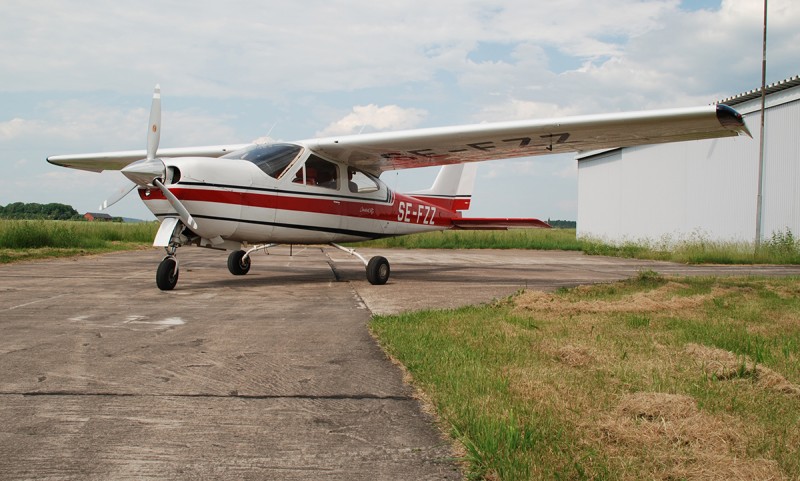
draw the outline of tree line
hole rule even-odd
[[[82,220],[83,216],[76,210],[72,207],[68,205],[57,203],[44,204],[15,202],[4,206],[0,206],[0,218],[9,219],[36,219],[59,220]]]

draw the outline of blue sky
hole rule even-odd
[[[0,181],[0,206],[13,202],[66,202],[82,212],[91,211],[126,182],[119,173],[94,174],[55,167],[44,162],[48,155],[144,148],[151,90],[159,82],[163,95],[162,147],[248,142],[265,136],[284,141],[328,135],[644,109],[702,105],[760,86],[762,3],[751,0],[723,1],[626,0],[508,1],[371,2],[359,1],[143,1],[139,2],[4,0],[0,7],[0,159],[5,172]],[[573,155],[490,162],[480,165],[471,216],[527,216],[556,219],[576,219],[577,169]],[[800,7],[790,0],[769,0],[768,82],[800,74]],[[436,171],[424,170],[384,174],[384,181],[402,191],[428,187]],[[152,218],[133,194],[109,210],[112,215]]]

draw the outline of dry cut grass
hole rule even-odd
[[[619,479],[701,480],[800,479],[800,280],[752,278],[665,278],[649,271],[635,280],[545,293],[528,291],[486,307],[376,319],[372,326],[378,338],[407,369],[464,447],[473,477],[488,479]]]

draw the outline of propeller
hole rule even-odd
[[[175,210],[185,225],[193,229],[197,229],[198,225],[186,208],[180,201],[162,182],[166,177],[166,167],[163,161],[156,157],[160,140],[161,120],[161,98],[160,85],[155,85],[151,106],[147,138],[147,145],[146,158],[132,163],[121,169],[121,173],[134,183],[130,188],[121,190],[101,205],[101,210],[105,209],[122,199],[131,191],[138,186],[145,187],[157,187]]]
[[[176,211],[184,224],[193,229],[199,228],[196,222],[185,207],[178,198],[174,196],[160,180],[157,178],[152,181],[161,191]]]
[[[121,200],[128,195],[131,191],[137,187],[137,184],[133,183],[129,185],[122,187],[109,198],[103,201],[103,203],[99,206],[99,210],[102,211],[115,204]]]
[[[160,139],[161,119],[161,98],[160,85],[157,84],[154,89],[153,97],[151,105],[147,142],[147,160],[155,159]]]

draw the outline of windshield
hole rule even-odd
[[[302,146],[291,144],[275,143],[277,144],[259,144],[253,145],[244,149],[232,152],[221,157],[222,158],[247,160],[255,164],[264,172],[274,178],[279,178],[288,165],[295,159],[302,150]]]

